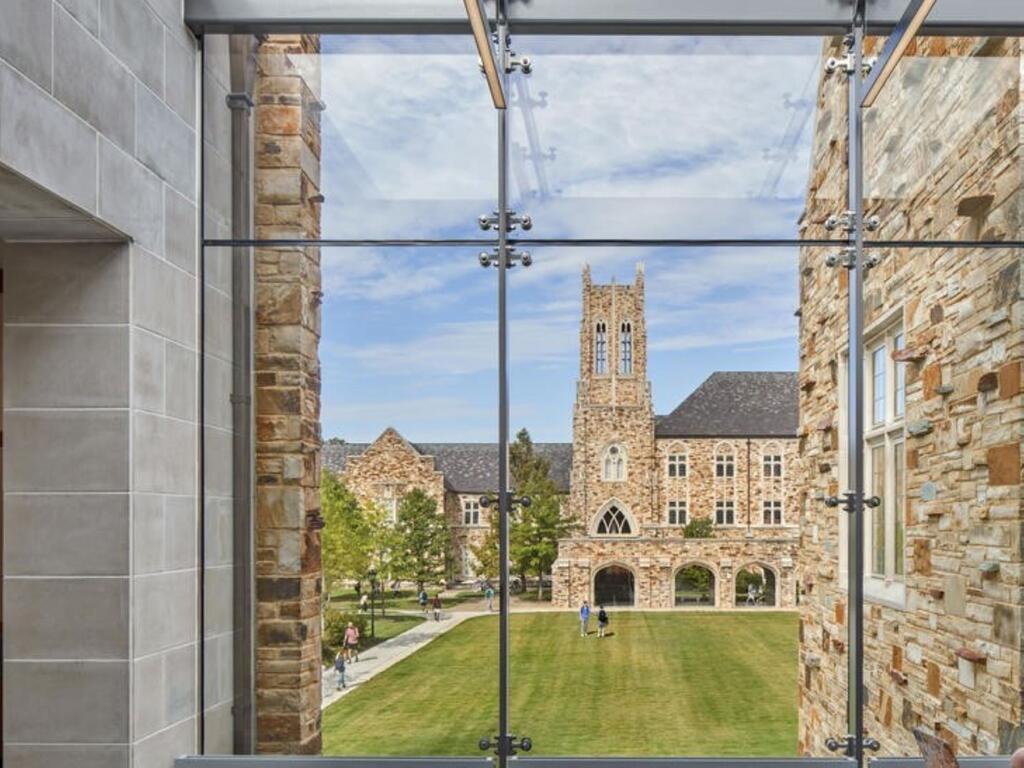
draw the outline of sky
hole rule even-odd
[[[533,60],[534,73],[515,77],[510,116],[512,207],[533,216],[531,236],[549,238],[794,238],[806,194],[821,43],[815,39],[522,37],[512,46]],[[534,266],[511,271],[509,283],[510,393],[512,429],[525,426],[538,441],[569,441],[577,375],[582,266],[590,264],[595,282],[631,281],[640,262],[646,273],[649,371],[656,413],[669,412],[715,370],[796,370],[797,248],[533,247]],[[328,238],[484,238],[476,218],[496,207],[496,117],[469,37],[403,38],[324,38],[321,65],[324,103],[322,145],[323,237]],[[495,441],[497,434],[496,274],[476,262],[480,247],[323,248],[322,420],[324,436],[365,443],[391,425],[413,441]]]

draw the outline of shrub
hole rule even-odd
[[[337,651],[344,644],[344,633],[350,621],[359,629],[360,636],[364,638],[368,636],[367,617],[360,614],[337,610],[327,610],[323,620],[322,647],[322,656],[326,663],[333,663],[334,657]]]
[[[714,534],[714,525],[710,518],[702,517],[693,519],[683,528],[685,538],[713,538]]]

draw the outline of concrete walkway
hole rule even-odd
[[[336,677],[333,666],[323,669],[321,709],[325,709],[332,704],[378,674],[419,650],[436,638],[474,616],[486,615],[487,611],[443,611],[441,621],[434,621],[431,613],[427,620],[392,638],[370,648],[360,654],[358,662],[348,664],[346,668],[347,689],[336,690]],[[423,615],[417,611],[400,611],[409,615]]]

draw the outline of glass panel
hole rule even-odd
[[[806,38],[517,36],[515,47],[533,61],[532,75],[512,77],[510,176],[512,207],[534,217],[532,236],[562,238],[767,238],[830,237],[820,224],[845,204],[845,176],[838,158],[845,133],[845,88],[834,87],[835,77],[818,93],[823,71],[821,39]]]
[[[322,534],[325,587],[323,754],[328,755],[479,755],[478,741],[497,732],[498,624],[488,609],[496,606],[483,581],[495,563],[493,509],[479,500],[497,490],[496,270],[480,268],[474,248],[324,249],[322,253],[323,302],[320,353],[322,385],[323,481],[321,499],[326,526]],[[346,659],[344,689],[333,666],[339,650]],[[349,621],[361,631],[358,638],[346,636]]]
[[[477,218],[495,209],[497,174],[496,118],[470,36],[384,36],[273,35],[261,43],[256,54],[255,137],[260,180],[256,187],[256,217],[264,238],[387,239],[483,238]],[[208,57],[217,62],[206,78],[207,133],[225,137],[208,159],[207,192],[213,206],[229,189],[230,114],[225,101],[232,88],[226,36],[207,36]],[[318,201],[313,218],[300,215],[299,208],[281,208],[280,202],[295,199]],[[227,237],[223,228],[207,231],[208,238]]]
[[[807,488],[798,467],[798,265],[796,249],[615,249],[537,248],[531,268],[510,274],[511,423],[520,436],[512,452],[517,491],[533,498],[512,526],[512,565],[520,591],[513,596],[511,674],[512,732],[532,738],[534,755],[795,755],[798,618],[796,614],[798,532]],[[631,366],[594,367],[595,339],[604,331],[611,349],[631,348]],[[794,471],[765,472],[766,456]]]
[[[879,216],[882,227],[874,236],[886,240],[1008,241],[1022,239],[1020,139],[1020,42],[1016,37],[918,37],[910,46],[872,108],[865,111],[865,204],[868,213]]]
[[[905,536],[904,499],[905,492],[904,485],[904,445],[901,441],[893,444],[894,485],[892,497],[894,512],[894,541],[895,563],[894,569],[897,576],[903,576],[905,572],[904,559]]]
[[[885,481],[887,471],[886,458],[886,445],[873,446],[870,450],[871,484],[871,493],[881,499],[881,504],[871,510],[872,524],[871,553],[872,573],[878,576],[886,576],[886,507],[888,502]]]
[[[884,343],[874,349],[871,354],[872,398],[872,410],[871,425],[881,425],[886,419],[886,386],[887,350]]]

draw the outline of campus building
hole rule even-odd
[[[561,541],[552,576],[553,603],[566,607],[584,600],[651,607],[731,607],[737,604],[736,576],[746,571],[762,584],[758,604],[789,607],[796,604],[795,554],[799,527],[799,475],[796,467],[797,381],[794,373],[717,372],[669,414],[655,417],[648,374],[643,271],[638,269],[633,284],[594,285],[588,268],[583,274],[580,368],[572,443],[537,444],[534,449],[549,461],[553,481],[566,496],[565,512],[575,524],[571,537]],[[395,515],[400,498],[416,487],[431,496],[451,527],[454,577],[471,581],[477,574],[473,548],[484,540],[493,510],[480,507],[480,497],[497,488],[495,444],[412,444],[390,427],[371,444],[330,442],[324,446],[324,466],[338,474],[361,501],[375,503]],[[699,517],[714,522],[713,538],[686,538],[683,528]],[[746,579],[741,581],[739,605],[747,605]]]

